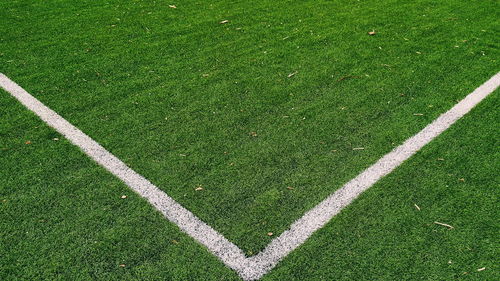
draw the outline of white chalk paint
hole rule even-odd
[[[120,160],[109,152],[96,142],[56,113],[47,107],[7,77],[0,73],[0,86],[21,102],[25,106],[39,116],[43,121],[63,135],[95,161],[119,178],[133,190],[143,197],[166,217],[183,231],[202,244],[228,266],[237,272],[245,280],[257,280],[276,266],[278,262],[303,243],[317,230],[321,228],[345,207],[384,176],[387,175],[466,114],[475,106],[495,90],[500,84],[500,72],[495,75],[471,93],[447,112],[443,114],[422,130],[386,155],[324,200],[291,225],[289,229],[276,238],[260,253],[251,257],[246,257],[239,248],[178,203],[143,177],[128,167]]]

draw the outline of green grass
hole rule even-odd
[[[185,1],[179,4],[162,1],[1,1],[0,6],[0,70],[113,153],[252,256],[270,242],[267,232],[280,233],[302,214],[438,116],[498,71],[498,1],[314,1]],[[2,213],[0,279],[128,279],[217,280],[238,278],[215,258],[175,228],[125,187],[3,92],[0,98],[1,173],[0,190]],[[275,280],[388,279],[412,279],[445,280],[461,278],[494,279],[494,257],[498,255],[498,212],[497,141],[497,92],[462,121],[362,197],[297,250],[266,278]],[[432,224],[436,219],[457,226],[453,231]],[[422,212],[415,212],[414,203],[422,207]],[[193,190],[201,184],[203,191]],[[228,18],[228,24],[217,23]]]

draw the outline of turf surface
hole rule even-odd
[[[163,1],[102,1],[4,1],[0,3],[0,24],[4,34],[0,39],[0,70],[97,141],[252,256],[269,242],[268,232],[279,234],[303,213],[454,104],[498,71],[498,2],[418,1],[334,1],[224,1],[176,3],[176,10]],[[2,170],[0,196],[5,198],[2,238],[6,253],[0,265],[5,276],[79,278],[232,279],[237,277],[203,249],[175,229],[138,198],[5,94],[1,95]],[[370,276],[382,279],[407,278],[450,279],[469,271],[464,277],[490,274],[498,240],[494,240],[498,181],[494,172],[498,165],[495,142],[498,137],[495,93],[464,121],[367,194],[299,249],[267,278],[284,279],[363,279]],[[449,224],[460,223],[465,227],[446,232],[431,223],[446,214]],[[427,199],[422,211],[415,214],[412,199]],[[452,157],[441,164],[434,162],[446,150]],[[453,181],[454,192],[444,188],[446,180]],[[488,270],[472,273],[484,263]],[[455,250],[450,266],[446,259]],[[468,253],[463,245],[476,250]]]

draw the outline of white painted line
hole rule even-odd
[[[146,199],[169,220],[175,224],[183,231],[205,246],[214,254],[218,257],[227,265],[237,271],[242,271],[241,267],[245,265],[245,255],[239,248],[209,226],[200,220],[193,214],[178,203],[146,179],[131,169],[124,163],[88,136],[38,100],[23,89],[5,75],[0,73],[0,86],[3,88],[30,110],[40,117],[46,123],[64,136],[91,158],[121,180],[137,193]]]
[[[143,177],[135,172],[93,140],[53,111],[44,105],[4,75],[0,73],[0,86],[12,95],[49,125],[68,138],[71,142],[79,147],[90,157],[120,179],[136,192],[146,199],[168,219],[177,225],[183,231],[205,246],[225,264],[236,271],[245,280],[257,280],[272,269],[283,258],[307,240],[314,232],[322,227],[345,207],[384,176],[387,175],[466,114],[475,106],[495,90],[500,84],[500,71],[471,93],[451,109],[439,117],[421,131],[396,148],[324,200],[291,225],[289,229],[276,238],[259,254],[247,258],[240,249],[171,198]]]
[[[432,140],[438,136],[490,94],[500,85],[500,71],[445,113],[440,116],[418,133],[390,152],[360,174],[324,200],[291,225],[289,229],[276,238],[260,253],[250,258],[262,268],[261,272],[266,272],[274,267],[280,260],[307,240],[314,232],[322,227],[363,192],[372,186],[379,180],[390,173]]]

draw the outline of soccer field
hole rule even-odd
[[[499,122],[500,44],[499,1],[397,1],[393,0],[371,1],[326,0],[316,1],[136,1],[1,0],[0,5],[0,109],[0,280],[483,280],[499,280],[500,231]],[[40,103],[23,104],[23,98]]]

